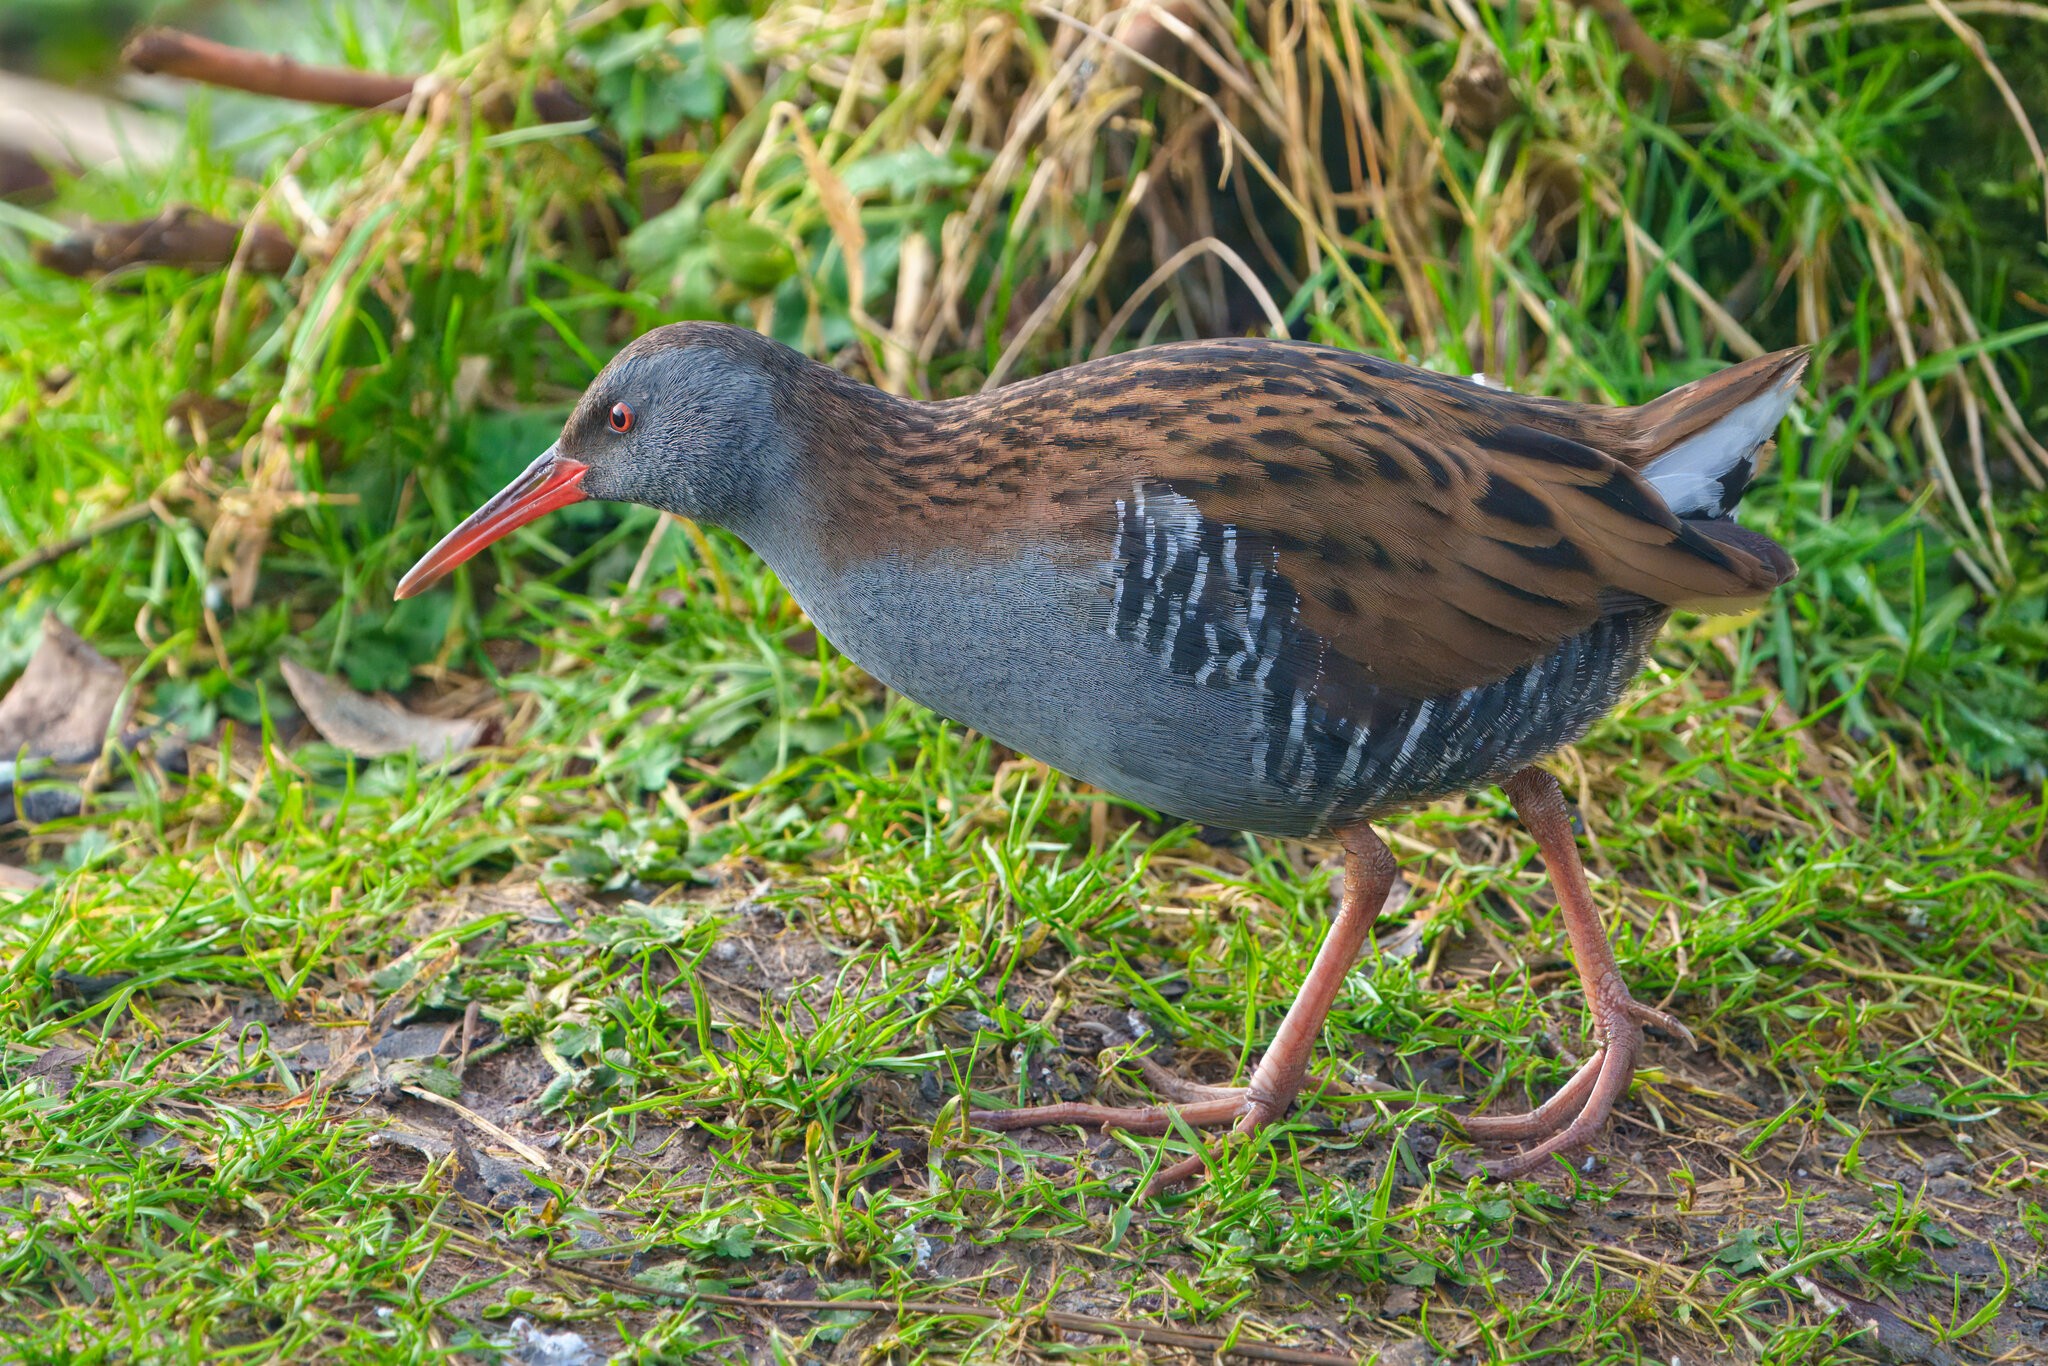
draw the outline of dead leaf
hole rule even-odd
[[[43,875],[9,864],[0,864],[0,892],[17,891],[31,891],[43,886],[47,879]]]
[[[453,1148],[447,1139],[435,1135],[419,1133],[398,1125],[389,1125],[370,1134],[367,1141],[370,1147],[396,1147],[411,1151],[431,1161],[447,1155]]]
[[[41,1080],[47,1083],[51,1094],[60,1099],[68,1096],[73,1088],[78,1065],[89,1057],[89,1050],[82,1048],[59,1045],[47,1049],[33,1060],[21,1074],[21,1080]]]
[[[52,991],[56,999],[89,1004],[95,1002],[134,979],[137,974],[130,972],[118,972],[106,974],[85,974],[63,969],[52,972]]]
[[[1918,1366],[1960,1366],[1960,1358],[1883,1303],[1870,1301],[1821,1284],[1802,1274],[1794,1277],[1796,1285],[1829,1315],[1840,1315],[1860,1326],[1863,1341],[1855,1344],[1881,1362]]]
[[[1399,1317],[1413,1312],[1420,1307],[1422,1300],[1420,1292],[1413,1288],[1405,1286],[1393,1286],[1388,1289],[1381,1306],[1381,1312],[1390,1317]]]
[[[23,754],[75,764],[98,757],[114,722],[127,680],[121,670],[70,629],[53,611],[45,615],[40,643],[28,666],[0,704],[0,760],[11,760]]]
[[[262,222],[246,225],[224,221],[184,204],[167,209],[155,218],[115,223],[89,223],[73,235],[36,245],[34,256],[39,265],[74,277],[94,276],[143,265],[168,265],[203,270],[224,268],[239,259],[246,272],[281,276],[296,259],[297,249],[292,240],[273,224]]]
[[[416,715],[388,697],[371,697],[358,692],[339,681],[286,659],[281,666],[290,692],[316,731],[328,742],[358,757],[371,758],[414,751],[431,762],[451,757],[474,746],[482,736],[485,723],[471,719],[442,719]]]
[[[376,1043],[410,1007],[421,991],[441,976],[460,954],[460,944],[446,946],[432,960],[418,966],[410,978],[386,999],[338,1053],[332,1051],[319,1083],[322,1089],[330,1089],[348,1078],[361,1060],[369,1061],[373,1081],[382,1082],[374,1051]]]
[[[1420,918],[1393,929],[1385,937],[1377,939],[1378,957],[1385,961],[1404,960],[1414,960],[1420,956],[1423,946],[1423,934],[1428,922],[1426,918]]]
[[[452,1131],[454,1162],[454,1177],[452,1185],[456,1193],[475,1203],[488,1205],[490,1198],[490,1190],[483,1176],[474,1149],[459,1124]]]

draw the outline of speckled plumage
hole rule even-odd
[[[1592,906],[1555,782],[1531,764],[1577,738],[1618,701],[1673,608],[1739,608],[1759,601],[1794,572],[1786,552],[1731,517],[1804,371],[1803,352],[1759,357],[1629,410],[1526,397],[1320,345],[1244,340],[1183,343],[1108,358],[967,398],[926,404],[891,397],[740,329],[683,323],[639,338],[595,382],[552,450],[420,563],[399,587],[407,596],[515,525],[581,496],[630,500],[729,527],[760,553],[827,637],[881,680],[949,717],[1106,790],[1206,824],[1291,836],[1337,832],[1348,856],[1345,902],[1308,982],[1248,1089],[1181,1108],[1255,1129],[1283,1111],[1301,1085],[1313,1036],[1392,879],[1392,861],[1365,823],[1403,806],[1500,781],[1544,847],[1594,1012],[1603,1048],[1551,1105],[1522,1120],[1470,1120],[1473,1133],[1544,1140],[1501,1169],[1519,1171],[1589,1136],[1628,1083],[1644,1023],[1678,1024],[1628,998]],[[1085,1106],[975,1114],[995,1127],[1080,1120],[1157,1127],[1157,1115]]]

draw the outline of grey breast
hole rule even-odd
[[[883,683],[942,714],[1086,783],[1183,818],[1230,827],[1299,834],[1312,826],[1297,794],[1260,777],[1252,756],[1263,734],[1264,691],[1247,679],[1200,686],[1164,667],[1160,657],[1110,633],[1110,600],[1093,584],[1076,585],[1069,565],[1043,550],[1023,550],[1001,564],[953,562],[944,557],[878,558],[841,574],[830,593],[808,594],[800,582],[784,581],[829,640]]]
[[[882,682],[944,715],[1092,785],[1175,816],[1227,828],[1298,837],[1493,780],[1578,737],[1621,696],[1663,614],[1608,617],[1548,656],[1494,683],[1435,698],[1405,698],[1364,687],[1332,700],[1318,694],[1328,647],[1296,622],[1294,590],[1272,563],[1169,489],[1139,487],[1117,503],[1115,525],[1097,549],[1022,544],[1009,552],[891,554],[829,571],[810,557],[758,546],[827,639]]]

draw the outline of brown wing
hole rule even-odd
[[[1300,620],[1376,683],[1424,697],[1492,681],[1546,654],[1620,602],[1635,600],[1693,608],[1753,604],[1790,575],[1790,561],[1772,542],[1728,525],[1677,519],[1636,471],[1591,443],[1625,450],[1632,464],[1648,460],[1635,415],[1655,412],[1666,429],[1689,434],[1710,421],[1673,396],[1643,409],[1606,409],[1524,397],[1330,348],[1214,341],[1159,348],[1053,376],[1061,388],[1022,386],[998,396],[982,413],[1044,429],[1037,439],[1082,457],[1064,497],[1082,505],[1128,478],[1154,480],[1193,500],[1206,518],[1235,529],[1245,545],[1269,547],[1300,599]],[[1732,406],[1751,390],[1724,381],[1704,386],[1708,409]]]
[[[1219,480],[1213,471],[1176,470],[1164,482],[1191,495],[1206,515],[1273,545],[1280,569],[1301,595],[1301,620],[1378,682],[1417,695],[1435,695],[1498,679],[1589,627],[1618,596],[1693,607],[1755,601],[1781,580],[1781,571],[1746,546],[1726,544],[1675,518],[1635,472],[1589,447],[1512,425],[1484,434],[1444,432],[1434,451],[1367,428],[1302,432],[1292,446],[1272,446],[1263,481]]]
[[[1113,501],[1158,484],[1192,500],[1206,520],[1233,529],[1239,545],[1270,552],[1299,599],[1299,620],[1376,684],[1428,697],[1495,680],[1546,654],[1625,601],[1707,608],[1750,604],[1791,575],[1791,561],[1772,542],[1727,523],[1679,520],[1634,468],[1788,373],[1785,359],[1751,362],[1638,409],[1607,409],[1521,396],[1331,348],[1240,339],[1158,347],[1062,371],[970,399],[912,407],[893,453],[870,464],[860,497],[873,507],[847,507],[849,545],[867,528],[887,528],[891,543],[1040,535],[1062,525],[1076,545],[1087,544]]]
[[[1627,412],[1521,400],[1401,367],[1374,365],[1369,384],[1346,383],[1343,369],[1357,360],[1342,353],[1319,353],[1314,363],[1264,386],[1235,440],[1155,453],[1162,480],[1194,499],[1205,515],[1268,543],[1301,599],[1300,620],[1378,682],[1415,695],[1435,695],[1498,679],[1584,630],[1620,599],[1690,607],[1733,607],[1758,601],[1789,574],[1790,562],[1771,542],[1727,526],[1681,521],[1631,467],[1587,443],[1619,435]]]

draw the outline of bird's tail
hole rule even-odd
[[[1634,464],[1671,510],[1682,519],[1714,520],[1730,516],[1752,480],[1778,426],[1794,400],[1810,355],[1803,347],[1754,358],[1687,385],[1629,411]]]

